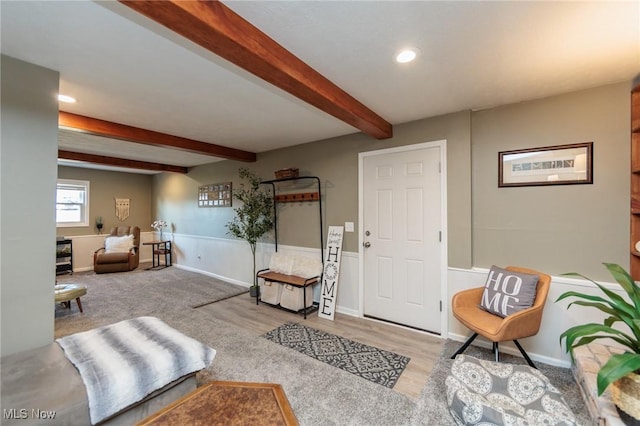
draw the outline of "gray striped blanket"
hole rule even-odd
[[[154,317],[141,317],[74,334],[56,340],[69,360],[78,370],[87,389],[91,422],[95,424],[109,417],[143,398],[152,392],[185,375],[208,367],[215,356],[216,351],[170,327],[159,319]]]

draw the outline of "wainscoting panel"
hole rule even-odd
[[[245,241],[228,239],[178,234],[173,234],[174,264],[178,267],[206,274],[229,282],[249,287],[253,281],[253,270],[251,252],[249,246]],[[342,252],[341,274],[337,297],[337,312],[353,315],[358,315],[358,289],[357,285],[358,253]],[[268,267],[271,256],[275,249],[273,244],[263,244],[259,243],[256,252],[256,271]],[[288,253],[317,258],[320,258],[320,250],[308,248],[279,245],[279,252]],[[318,302],[320,293],[320,286],[314,286],[314,299]]]
[[[91,235],[69,236],[65,238],[73,240],[73,267],[74,271],[86,271],[93,270],[93,255],[96,250],[104,246],[105,234]],[[151,247],[141,245],[140,262],[151,262]],[[155,232],[141,232],[141,242],[152,241],[155,236]]]
[[[249,287],[253,281],[252,260],[250,248],[246,241],[168,233],[164,236],[172,240],[174,266],[212,276],[225,281]],[[559,336],[565,330],[573,326],[587,322],[601,322],[605,317],[594,310],[575,305],[567,310],[568,301],[554,303],[561,293],[572,290],[596,295],[600,291],[588,281],[559,276],[553,277],[550,292],[546,304],[540,331],[536,336],[524,339],[520,342],[534,360],[558,366],[570,367],[570,357],[560,345]],[[452,295],[461,290],[484,285],[488,269],[475,268],[469,269],[449,268],[447,278],[448,295],[443,304],[443,310],[447,316],[448,330],[442,337],[463,342],[471,333],[455,319],[450,311],[450,302]],[[336,312],[359,317],[358,252],[343,252],[337,298]],[[74,271],[93,270],[93,251],[102,246],[104,235],[72,236],[74,251]],[[267,267],[275,246],[271,244],[257,244],[256,270]],[[307,248],[280,245],[278,251],[312,257],[320,256],[320,250]],[[519,355],[517,348],[511,343],[504,343],[499,346],[503,352]],[[142,246],[141,261],[151,261],[151,251],[149,246]],[[155,232],[143,232],[141,238],[143,242],[154,240]],[[600,283],[622,295],[622,291],[616,283]],[[490,348],[491,343],[478,337],[474,343]],[[319,301],[320,286],[314,286],[314,300]]]
[[[564,340],[561,348],[559,339],[562,332],[573,326],[589,322],[602,322],[604,315],[599,313],[594,309],[574,305],[567,311],[568,302],[564,300],[555,304],[556,299],[563,293],[567,291],[575,291],[591,294],[600,294],[598,289],[591,282],[560,276],[553,276],[550,290],[544,310],[543,317],[539,333],[534,337],[518,340],[533,360],[557,366],[569,367],[571,362],[570,356],[564,351]],[[448,268],[449,306],[452,295],[461,290],[484,285],[489,269],[474,268],[471,270]],[[463,342],[471,333],[453,317],[449,309],[449,338]],[[501,351],[519,356],[520,354],[514,343],[500,343]],[[617,283],[600,283],[623,296],[623,292]],[[478,337],[474,343],[491,349],[491,343]]]

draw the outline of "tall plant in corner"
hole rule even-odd
[[[620,265],[609,263],[603,263],[609,272],[626,293],[628,300],[594,281],[578,273],[569,273],[564,275],[581,277],[594,283],[604,294],[603,296],[592,295],[571,291],[563,293],[555,302],[571,297],[576,299],[569,304],[567,309],[573,304],[597,309],[607,315],[602,324],[598,323],[589,323],[575,326],[570,328],[560,335],[560,341],[566,339],[566,351],[589,343],[597,339],[611,339],[626,347],[626,352],[613,355],[600,369],[597,376],[598,395],[602,394],[607,387],[618,380],[630,374],[640,370],[640,289],[631,276]],[[612,328],[617,322],[624,327]]]
[[[253,277],[254,281],[252,287],[256,287],[256,248],[258,240],[273,228],[274,223],[273,214],[273,199],[271,193],[263,189],[260,185],[260,180],[251,170],[244,168],[239,168],[239,176],[243,181],[240,186],[240,190],[233,190],[233,198],[243,203],[234,210],[236,214],[235,218],[227,224],[228,233],[236,238],[243,239],[249,243],[253,259]]]

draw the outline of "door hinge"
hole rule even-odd
[[[440,312],[442,312],[442,301],[440,300],[439,304]]]
[[[442,164],[440,161],[438,164],[438,172],[441,173],[442,173]]]
[[[439,242],[442,242],[442,231],[439,231]]]

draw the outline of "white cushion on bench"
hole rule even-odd
[[[322,273],[322,263],[316,259],[311,258],[302,256],[296,256],[294,259],[292,274],[298,276],[305,278],[310,278],[318,276]]]
[[[291,255],[287,255],[282,253],[274,252],[270,260],[269,268],[271,271],[287,275],[292,275],[294,257]]]
[[[319,276],[322,272],[322,264],[319,260],[304,256],[276,252],[272,256],[270,261],[269,268],[271,271],[286,275],[291,275],[306,278],[311,278]]]

